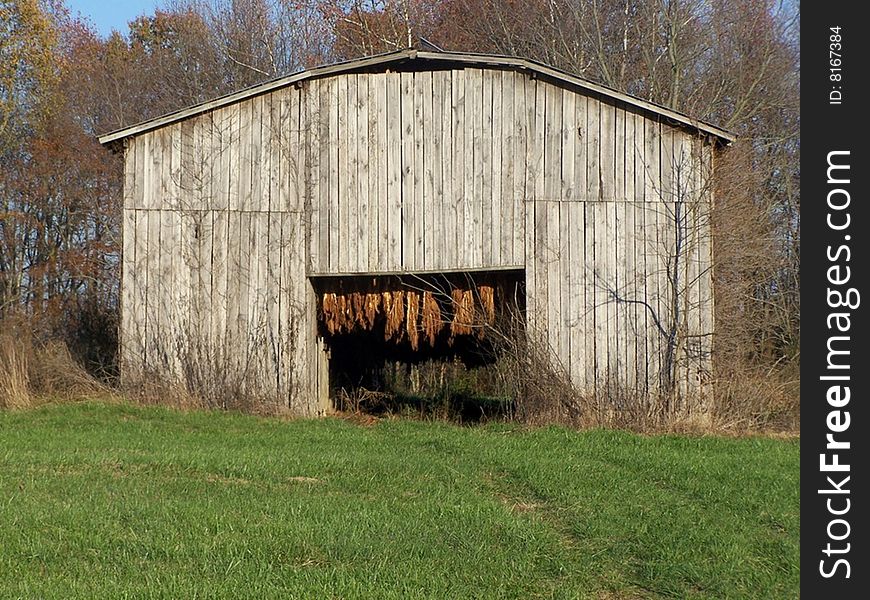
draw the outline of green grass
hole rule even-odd
[[[446,424],[388,420],[368,428],[339,420],[280,421],[237,415],[93,403],[50,407],[24,412],[0,412],[0,597],[48,598],[63,597],[440,598],[797,598],[799,591],[799,445],[797,440],[648,437],[613,431],[576,432],[558,428],[525,431],[508,425],[463,428]]]

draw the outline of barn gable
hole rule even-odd
[[[673,374],[682,397],[702,397],[709,369],[712,326],[711,245],[709,230],[710,185],[715,147],[732,139],[725,131],[529,61],[498,57],[407,51],[306,71],[102,137],[102,143],[125,147],[124,268],[122,287],[122,365],[126,377],[152,371],[175,378],[188,377],[191,366],[220,373],[299,413],[316,414],[328,408],[328,348],[317,325],[321,277],[517,271],[524,272],[528,328],[547,342],[554,363],[579,389],[591,393],[651,395],[665,387],[664,374]]]

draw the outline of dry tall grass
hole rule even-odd
[[[30,361],[25,350],[25,345],[11,335],[5,333],[0,336],[0,408],[20,409],[29,407],[33,404],[30,391],[29,365]]]
[[[7,324],[0,334],[0,408],[15,409],[27,409],[50,401],[68,401],[113,395],[113,390],[93,377],[73,359],[65,344],[58,342],[41,343],[35,340],[26,329]]]
[[[123,370],[121,390],[126,397],[139,404],[169,406],[180,409],[218,409],[265,415],[279,414],[287,411],[286,398],[258,378],[262,377],[261,363],[262,357],[253,352],[241,353],[235,352],[226,344],[210,342],[186,323],[172,326],[170,334],[151,340],[153,351],[145,365],[127,365]],[[251,331],[245,343],[251,348],[258,348],[264,353],[275,347],[274,340],[264,326],[258,326]]]
[[[573,386],[568,373],[558,362],[545,340],[536,339],[526,331],[523,315],[515,310],[506,313],[486,335],[496,341],[495,351],[500,355],[495,363],[503,384],[503,395],[514,399],[516,420],[533,425],[557,423],[580,428],[596,427],[625,429],[647,433],[673,432],[699,434],[800,433],[800,381],[798,365],[778,365],[768,370],[744,368],[717,369],[718,377],[712,386],[712,399],[695,403],[692,398],[679,398],[676,391],[666,395],[642,394],[633,389],[624,389],[603,381],[595,393],[585,393]]]
[[[486,379],[487,393],[512,400],[510,418],[529,425],[562,424],[573,427],[611,427],[643,432],[672,432],[741,434],[779,432],[798,433],[800,429],[800,381],[797,365],[779,365],[766,370],[733,367],[718,370],[712,402],[703,413],[670,409],[668,399],[643,397],[604,384],[599,394],[583,394],[572,385],[566,372],[553,362],[546,344],[527,335],[522,318],[515,315],[503,319],[487,332],[497,354]],[[168,405],[183,409],[216,408],[267,414],[282,412],[271,398],[263,398],[245,385],[245,377],[221,359],[221,353],[204,348],[182,352],[181,375],[176,383],[152,374],[118,390],[92,377],[73,358],[61,342],[37,342],[26,327],[14,327],[5,322],[0,330],[0,409],[25,409],[51,402],[122,396],[137,403]]]

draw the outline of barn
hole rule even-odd
[[[542,341],[554,368],[580,392],[600,396],[670,394],[701,410],[709,393],[713,323],[711,212],[713,198],[712,176],[717,152],[734,139],[727,131],[532,61],[517,58],[411,49],[307,70],[102,136],[100,142],[124,153],[123,247],[120,344],[122,377],[131,382],[143,377],[183,380],[211,377],[234,382],[274,407],[301,415],[323,415],[330,407],[330,364],[336,331],[367,330],[416,350],[475,333],[472,314],[491,319],[494,305],[519,298],[528,334]],[[436,281],[452,282],[448,291],[438,295]]]

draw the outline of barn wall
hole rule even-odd
[[[616,396],[657,393],[669,343],[679,366],[681,391],[695,393],[708,372],[712,324],[708,184],[711,146],[687,130],[674,128],[645,113],[512,70],[460,69],[337,74],[266,93],[132,138],[126,152],[122,350],[123,372],[168,371],[180,376],[198,362],[306,415],[325,410],[326,379],[323,349],[316,336],[316,299],[307,275],[526,268],[528,323],[579,389]]]
[[[289,157],[306,155],[300,151],[299,94],[291,88],[234,105],[135,137],[126,152],[122,340],[122,365],[125,376],[133,379],[144,371],[192,382],[211,379],[305,414],[316,414],[325,410],[321,353],[316,337],[315,296],[306,275],[307,218],[300,173],[305,167]]]
[[[310,153],[312,216],[310,271],[319,274],[457,270],[522,266],[525,262],[523,232],[523,165],[526,152],[525,76],[514,71],[472,69],[344,74],[307,82],[311,142]]]
[[[668,390],[667,373],[674,372],[682,405],[667,407],[671,410],[701,410],[708,397],[707,385],[711,368],[712,296],[710,226],[712,146],[692,133],[669,126],[632,110],[539,81],[534,83],[534,121],[528,125],[543,149],[532,157],[531,173],[540,172],[526,206],[528,314],[530,328],[580,390],[609,398],[615,406],[636,406],[636,398],[648,399]]]

